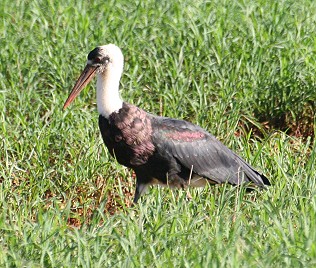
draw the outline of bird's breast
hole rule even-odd
[[[144,164],[154,152],[155,148],[152,142],[152,129],[150,120],[147,116],[146,112],[132,105],[124,103],[122,108],[117,112],[112,113],[108,120],[101,115],[99,116],[99,126],[105,144],[111,153],[118,161],[120,163],[126,166],[131,167]]]

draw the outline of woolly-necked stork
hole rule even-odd
[[[88,54],[87,64],[75,85],[64,105],[64,109],[68,106],[93,77],[97,74],[97,106],[99,114],[99,126],[103,140],[111,155],[116,158],[119,163],[134,170],[136,174],[136,189],[134,199],[135,204],[148,185],[158,184],[182,188],[189,186],[203,186],[208,182],[212,184],[227,183],[234,185],[239,185],[246,182],[263,188],[271,183],[264,175],[260,174],[240,157],[221,143],[216,138],[200,127],[186,121],[153,115],[133,105],[122,101],[119,92],[119,84],[123,69],[124,59],[120,48],[112,44],[97,47]]]

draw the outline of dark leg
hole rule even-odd
[[[133,202],[136,204],[138,201],[138,200],[142,194],[146,191],[148,184],[144,183],[145,182],[140,182],[138,178],[137,179],[136,184],[136,188]]]

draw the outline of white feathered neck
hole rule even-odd
[[[117,111],[122,108],[123,102],[120,96],[119,92],[119,88],[120,80],[122,75],[124,62],[124,58],[120,48],[112,44],[108,45],[102,46],[102,50],[104,49],[106,54],[110,60],[105,69],[97,75],[97,107],[99,114],[105,117],[105,118],[109,118],[110,114]]]

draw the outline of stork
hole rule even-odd
[[[113,44],[110,44],[94,48],[88,55],[86,66],[77,81],[63,107],[65,109],[91,80],[97,75],[97,107],[99,114],[99,127],[103,140],[111,155],[121,164],[134,170],[136,177],[136,188],[134,198],[135,204],[149,185],[158,184],[171,187],[184,188],[188,186],[198,187],[203,186],[207,183],[214,184],[228,183],[234,185],[239,185],[243,183],[248,183],[263,188],[270,183],[268,179],[257,171],[243,159],[224,145],[204,129],[187,121],[153,115],[137,107],[122,100],[119,93],[120,80],[123,72],[124,58],[120,48]]]

